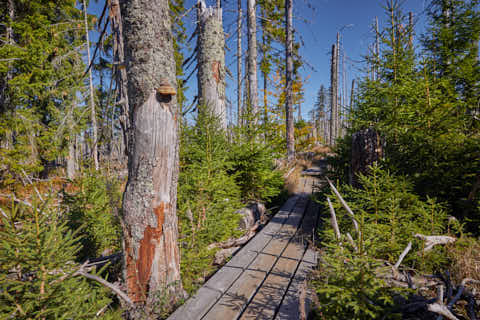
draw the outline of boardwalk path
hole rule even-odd
[[[288,199],[281,209],[261,231],[233,256],[231,260],[211,277],[192,297],[169,318],[170,320],[245,319],[300,319],[300,289],[308,272],[316,265],[316,252],[309,247],[318,218],[318,206],[308,198],[316,179],[308,174],[301,177],[295,195]],[[307,296],[306,305],[307,310],[309,302]]]

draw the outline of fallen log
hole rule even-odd
[[[416,234],[415,237],[426,241],[425,247],[422,252],[427,252],[431,250],[435,245],[446,244],[455,242],[457,239],[453,237],[447,236],[427,236],[420,234]]]

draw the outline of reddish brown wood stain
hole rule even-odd
[[[217,85],[219,83],[220,79],[220,62],[218,61],[214,61],[213,63],[212,61],[212,66],[213,76],[216,81]]]
[[[127,282],[129,297],[135,302],[139,302],[144,301],[147,295],[148,286],[152,270],[151,270],[156,248],[163,233],[163,226],[165,218],[165,210],[170,205],[163,202],[153,210],[157,218],[157,227],[148,226],[145,228],[143,238],[141,239],[138,253],[138,257],[135,261],[130,247],[126,248],[128,253],[126,261],[127,265]]]

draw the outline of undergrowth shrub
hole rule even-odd
[[[454,245],[437,246],[425,253],[423,240],[416,238],[414,234],[433,235],[452,235],[461,234],[462,226],[456,220],[448,220],[445,209],[432,198],[421,200],[413,191],[413,185],[407,178],[394,175],[378,166],[372,166],[368,176],[359,175],[360,188],[354,188],[346,184],[337,188],[354,213],[359,226],[360,235],[355,231],[352,220],[334,193],[324,190],[317,198],[322,204],[325,217],[320,236],[324,248],[318,271],[313,282],[320,304],[317,314],[321,319],[367,319],[388,315],[388,319],[394,319],[395,315],[392,311],[393,302],[392,297],[407,291],[390,288],[379,276],[385,261],[391,265],[395,264],[408,243],[412,241],[412,248],[403,261],[402,266],[413,268],[423,273],[441,272],[452,262],[452,255],[448,253]],[[330,223],[330,216],[326,202],[326,197],[330,198],[335,210],[342,238],[337,240]],[[354,245],[350,244],[346,236],[348,232],[353,236]]]
[[[114,178],[101,175],[93,171],[86,171],[83,175],[73,181],[72,186],[73,191],[69,192],[65,190],[62,191],[63,198],[62,205],[67,214],[68,224],[73,231],[82,227],[82,237],[80,241],[82,245],[78,255],[80,261],[114,253],[121,250],[121,229],[117,214],[117,210],[121,207],[121,192],[120,181]]]
[[[212,264],[215,251],[207,248],[209,244],[226,240],[231,237],[237,236],[241,233],[237,229],[240,216],[233,213],[242,206],[240,200],[240,189],[236,183],[236,173],[231,173],[234,163],[230,160],[229,151],[229,145],[225,131],[220,126],[218,119],[210,111],[206,110],[198,113],[195,126],[183,128],[180,155],[180,168],[178,192],[178,208],[181,255],[181,263],[182,279],[185,289],[190,292],[194,291],[197,285],[203,282],[203,279],[215,269]]]
[[[33,202],[32,207],[12,205],[10,209],[6,208],[0,216],[0,319],[90,319],[97,318],[96,313],[105,306],[112,302],[109,292],[98,284],[82,277],[72,275],[77,269],[79,265],[75,262],[78,253],[81,249],[80,236],[80,230],[73,231],[68,227],[61,211],[50,203]],[[112,314],[107,314],[105,318],[111,318]]]
[[[369,168],[371,171],[369,176],[359,175],[360,188],[355,188],[349,185],[343,185],[338,189],[355,214],[361,228],[362,237],[356,239],[359,250],[379,259],[394,263],[407,245],[411,241],[413,245],[412,252],[423,251],[424,241],[415,237],[417,233],[425,235],[444,235],[448,230],[452,233],[459,231],[459,226],[455,223],[449,226],[446,212],[443,206],[430,197],[423,201],[413,191],[413,185],[408,179],[402,176],[396,176],[376,165]],[[437,246],[432,250],[423,255],[413,254],[407,255],[403,263],[418,270],[430,272],[445,264],[445,249],[441,246]],[[355,234],[352,223],[345,210],[335,195],[331,193],[330,198],[336,211],[340,229],[353,235]]]
[[[377,277],[377,270],[382,265],[379,261],[367,255],[359,255],[334,243],[329,243],[326,248],[312,282],[317,295],[320,308],[316,313],[316,319],[372,319],[387,315],[389,319],[395,319],[393,312],[393,295],[402,293],[402,291],[386,286],[384,281]]]

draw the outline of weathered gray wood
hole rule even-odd
[[[302,257],[304,249],[302,245],[295,242],[290,242],[285,250],[275,264],[272,270],[245,311],[241,318],[242,319],[272,319],[276,310],[279,306],[297,267]]]
[[[175,96],[162,94],[156,92],[162,82],[167,81],[172,87],[176,84],[173,42],[169,5],[167,0],[127,0],[121,2],[128,81],[129,112],[133,128],[132,145],[129,149],[128,162],[129,175],[123,201],[125,264],[125,276],[128,295],[136,303],[142,307],[142,311],[154,310],[153,304],[157,301],[158,292],[169,290],[172,296],[183,296],[180,278],[180,258],[177,240],[178,235],[176,209],[178,172],[178,110]],[[146,316],[154,318],[154,314]]]
[[[256,0],[247,0],[247,23],[248,45],[248,62],[247,66],[248,74],[248,100],[247,104],[251,113],[256,116],[258,112],[258,100],[257,67],[257,49],[256,26]],[[255,124],[257,120],[255,116],[254,122]]]
[[[174,313],[170,319],[236,319],[241,315],[246,319],[272,319],[290,284],[294,279],[297,266],[302,265],[313,266],[315,258],[309,250],[304,256],[306,242],[297,240],[296,234],[312,231],[312,227],[308,226],[316,219],[314,206],[310,205],[307,197],[294,196],[289,199],[277,214],[259,234],[244,246],[225,266],[212,276],[197,294],[187,301],[185,305]],[[261,315],[255,312],[261,309]]]
[[[242,115],[242,57],[242,0],[237,0],[237,59],[237,126],[241,127]]]
[[[218,7],[206,7],[204,0],[199,0],[197,13],[198,17],[197,58],[198,100],[200,105],[207,108],[208,111],[213,113],[219,120],[221,125],[225,130],[227,127],[226,95],[225,92],[225,50],[224,52],[225,43],[222,20],[222,9]]]
[[[295,159],[295,145],[294,130],[293,107],[294,100],[293,99],[293,24],[293,11],[292,0],[285,0],[286,40],[285,50],[286,60],[286,97],[285,101],[286,115],[286,137],[287,159],[289,162]]]
[[[193,320],[200,319],[216,302],[220,297],[223,294],[217,290],[216,290],[203,286],[198,290],[196,294],[192,297],[181,307],[174,312],[169,318],[169,320]]]

